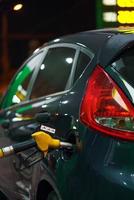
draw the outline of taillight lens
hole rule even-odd
[[[134,140],[134,109],[132,105],[127,98],[123,92],[111,78],[100,66],[97,66],[90,78],[88,82],[84,97],[83,98],[80,111],[80,118],[82,122],[91,127],[106,134],[126,139],[133,140]]]

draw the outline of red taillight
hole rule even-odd
[[[126,139],[133,140],[134,140],[134,109],[133,107],[123,92],[104,70],[99,66],[97,66],[89,80],[87,86],[84,97],[83,98],[80,111],[80,118],[82,122],[91,127],[106,134]]]

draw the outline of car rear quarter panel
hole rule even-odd
[[[118,138],[109,137],[86,126],[82,124],[79,120],[79,110],[86,83],[86,77],[77,82],[77,86],[75,87],[62,98],[60,103],[60,107],[59,114],[67,114],[74,117],[76,122],[75,125],[79,133],[79,137],[80,141],[82,147],[80,151],[75,152],[70,159],[66,160],[63,158],[59,159],[57,164],[56,171],[56,175],[58,186],[64,200],[70,199],[73,200],[80,199],[85,200],[89,199],[93,200],[108,199],[112,200],[125,199],[134,199],[134,158],[133,154],[134,150],[134,143],[117,139]]]

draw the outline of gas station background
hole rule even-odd
[[[55,1],[51,0],[47,1],[28,0],[0,0],[0,56],[0,74],[1,72],[0,80],[1,84],[0,91],[2,93],[4,92],[10,80],[14,74],[19,68],[23,61],[37,48],[44,43],[54,38],[64,35],[99,28],[119,27],[121,31],[131,26],[133,32],[134,20],[134,0],[67,0],[63,0]],[[14,5],[22,4],[22,8],[17,10],[14,9]]]

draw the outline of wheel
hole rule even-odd
[[[47,200],[59,200],[56,193],[54,192],[56,191],[51,191],[48,195]]]

